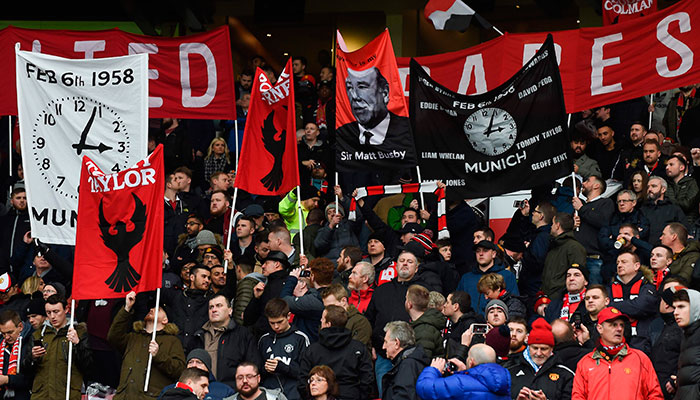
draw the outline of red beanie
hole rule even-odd
[[[534,308],[535,314],[540,305],[545,304],[549,304],[551,303],[551,299],[550,299],[542,292],[538,292],[536,296],[537,296],[537,299],[534,305]]]
[[[548,345],[554,347],[554,339],[550,324],[546,322],[544,318],[539,318],[532,323],[532,328],[529,334],[527,341],[528,345],[537,344],[541,344]]]

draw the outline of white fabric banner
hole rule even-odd
[[[25,178],[32,236],[46,243],[75,245],[75,239],[81,164],[82,156],[87,155],[103,170],[116,172],[132,166],[147,155],[148,125],[148,54],[96,59],[70,59],[16,50],[16,76],[22,159]]]

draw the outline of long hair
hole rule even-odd
[[[639,206],[646,201],[647,193],[648,182],[649,178],[647,174],[642,170],[634,172],[631,176],[628,188],[634,192],[632,181],[636,175],[640,175],[642,179],[642,189],[640,193],[635,193],[637,196],[637,205]]]
[[[325,378],[328,385],[328,390],[326,394],[335,398],[337,398],[339,394],[339,389],[335,374],[331,368],[325,365],[317,365],[310,370],[308,377],[309,379],[315,375]],[[307,383],[308,387],[310,394],[310,384]]]
[[[224,156],[226,159],[227,163],[230,163],[230,159],[229,150],[226,140],[225,139],[216,137],[218,138],[215,138],[211,141],[207,151],[207,155],[206,158],[208,159],[212,157],[213,157],[213,146],[218,142],[222,142],[224,145]]]

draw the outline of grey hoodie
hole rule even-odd
[[[690,318],[689,325],[692,324],[700,319],[700,292],[692,289],[684,289],[687,293],[689,297],[690,301]]]

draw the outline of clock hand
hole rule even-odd
[[[97,109],[98,108],[94,107],[92,113],[86,125],[81,134],[81,138],[79,143],[71,145],[76,150],[78,155],[82,154],[82,150],[87,148],[85,142],[90,129],[94,121]]]
[[[98,146],[94,145],[86,144],[82,146],[82,150],[98,150],[101,154],[105,151],[113,149],[114,148],[109,146],[102,143],[101,142]]]
[[[493,131],[493,129],[492,128],[495,115],[495,109],[490,119],[489,125],[484,133],[484,136],[488,137]]]

